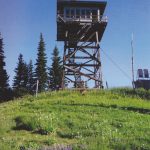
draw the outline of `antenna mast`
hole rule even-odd
[[[134,83],[134,51],[133,44],[134,36],[132,32],[132,35],[131,45],[132,51],[132,82],[133,90],[135,88]]]

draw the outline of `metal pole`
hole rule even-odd
[[[107,80],[106,83],[106,89],[109,89]]]
[[[39,80],[37,80],[36,87],[36,97],[37,99],[38,92]]]
[[[132,82],[133,90],[135,88],[134,83],[134,54],[133,41],[133,32],[132,35],[131,45],[132,51],[132,59],[131,57],[132,61]]]

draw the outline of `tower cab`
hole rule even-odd
[[[73,0],[58,0],[57,3],[57,40],[60,41],[69,40],[71,36],[77,33],[80,36],[79,34],[83,34],[84,36],[83,38],[79,38],[80,41],[95,41],[95,37],[88,40],[92,33],[97,32],[98,32],[99,38],[98,37],[99,41],[100,41],[105,30],[107,23],[107,17],[104,16],[105,6],[106,8],[107,2],[105,1],[93,1]],[[68,35],[67,37],[66,39],[66,34]],[[66,32],[67,30],[67,34]]]
[[[101,1],[100,2],[96,1],[80,1],[62,0],[58,0],[57,5],[57,15],[61,16],[63,20],[67,21],[71,21],[90,22],[96,21],[98,22],[102,20],[104,12],[107,2]]]

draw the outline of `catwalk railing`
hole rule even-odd
[[[82,15],[78,16],[77,15],[73,16],[67,16],[63,14],[57,14],[57,21],[60,21],[61,20],[65,22],[71,22],[75,21],[80,22],[108,22],[108,17],[106,16],[100,16],[100,17],[96,15],[88,16],[80,16]]]

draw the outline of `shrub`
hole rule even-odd
[[[59,137],[64,138],[73,139],[77,137],[78,135],[78,133],[77,132],[67,131],[58,131],[57,134]]]
[[[14,129],[25,130],[36,132],[41,134],[46,135],[50,133],[54,132],[54,128],[52,123],[53,117],[52,119],[52,115],[46,115],[48,116],[43,115],[39,114],[41,115],[25,116],[19,116],[15,118],[16,124],[16,128]]]
[[[21,145],[19,149],[22,150],[30,150],[28,149],[32,150],[39,149],[41,147],[34,141],[30,141],[28,142],[23,145]]]
[[[66,118],[65,123],[67,126],[67,127],[71,129],[75,126],[73,121],[70,119],[71,120],[67,119]]]

